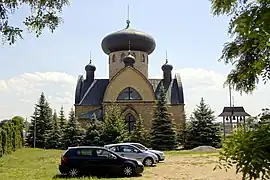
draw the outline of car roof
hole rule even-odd
[[[73,147],[68,147],[68,149],[78,149],[83,148],[96,149],[101,149],[108,150],[103,147],[97,146],[75,146]]]
[[[132,144],[136,144],[134,143],[117,143],[115,144],[108,144],[103,147],[107,147],[118,146],[124,145],[128,145],[131,146],[135,148],[138,148]]]

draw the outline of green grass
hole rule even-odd
[[[0,158],[0,180],[48,180],[53,179],[57,180],[64,179],[58,177],[59,173],[58,169],[58,165],[60,161],[60,157],[63,152],[62,150],[48,150],[27,148],[23,148],[9,155],[3,156],[5,157]],[[196,153],[189,151],[171,151],[166,153],[166,155],[171,157],[175,156],[188,155],[202,155],[206,153]],[[145,168],[145,172],[143,174],[143,179],[151,179],[151,168]],[[97,179],[93,178],[86,177],[88,178],[80,178],[85,180],[88,179]],[[217,153],[211,153],[210,155],[214,155]],[[129,179],[127,178],[119,178],[122,179]],[[157,168],[163,168],[161,166]],[[166,163],[164,161],[163,165]]]

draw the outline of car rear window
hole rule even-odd
[[[68,149],[64,154],[64,156],[69,157],[76,156],[77,154],[77,149]]]

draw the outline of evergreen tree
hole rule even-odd
[[[144,126],[144,121],[141,115],[142,114],[139,114],[139,118],[136,121],[135,126],[134,124],[134,129],[131,134],[131,141],[134,142],[140,143],[146,146],[149,146],[149,135],[147,131]]]
[[[217,147],[220,145],[221,141],[221,136],[220,129],[218,125],[213,123],[213,121],[215,118],[214,113],[206,103],[205,103],[203,98],[202,98],[199,105],[197,105],[197,109],[195,109],[190,118],[191,122],[188,128],[187,127],[187,132],[185,148],[189,149],[204,145],[209,146]]]
[[[176,134],[174,130],[173,123],[169,113],[168,112],[166,97],[166,93],[163,85],[161,85],[158,98],[156,105],[156,109],[155,109],[152,123],[151,142],[153,148],[161,150],[170,150],[175,148],[177,144],[176,138]]]
[[[61,141],[60,143],[61,136],[61,132],[59,126],[59,124],[57,114],[55,109],[53,116],[52,125],[52,130],[48,132],[48,135],[45,142],[45,147],[49,149],[57,149],[61,148]]]
[[[84,141],[84,144],[86,145],[101,146],[105,144],[102,142],[103,130],[103,122],[97,119],[96,114],[93,114],[91,121],[87,129],[86,134]]]
[[[60,110],[59,117],[59,121],[60,137],[60,141],[59,139],[61,146],[61,148],[64,149],[65,147],[64,136],[64,132],[66,128],[67,124],[67,120],[66,120],[63,106],[62,105]]]
[[[104,126],[103,141],[108,144],[111,143],[118,143],[126,141],[129,139],[129,136],[127,128],[124,120],[121,114],[121,112],[120,108],[116,105],[111,105],[113,106],[106,107],[106,112],[104,120]]]
[[[59,126],[60,130],[64,130],[67,124],[67,121],[65,117],[63,106],[61,106],[61,109],[59,115]]]
[[[69,117],[67,125],[64,132],[64,136],[63,139],[65,143],[65,148],[73,146],[79,146],[81,144],[84,137],[83,129],[81,127],[75,116],[74,110],[72,108],[69,114]]]
[[[44,148],[45,146],[45,139],[48,135],[48,131],[49,133],[52,129],[52,111],[50,107],[48,102],[46,100],[44,93],[42,93],[38,102],[35,106],[35,110],[33,115],[31,118],[31,123],[29,128],[28,133],[26,140],[27,144],[32,147],[33,147],[34,143],[34,138],[35,140],[35,147],[40,148]],[[35,135],[35,139],[34,137]]]

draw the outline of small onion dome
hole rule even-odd
[[[135,64],[135,60],[134,56],[131,55],[130,52],[129,53],[123,60],[123,61],[125,64],[125,66],[133,66],[134,62]]]
[[[173,67],[172,65],[168,64],[168,63],[167,59],[166,62],[162,67],[161,69],[164,71],[172,71]]]
[[[90,63],[85,66],[85,70],[88,71],[95,71],[96,69],[96,68],[92,63],[91,65],[91,60]]]
[[[127,21],[127,27],[124,29],[113,33],[106,36],[102,41],[101,45],[103,50],[106,54],[110,54],[112,52],[129,50],[147,52],[145,53],[151,54],[154,50],[156,46],[156,44],[154,38],[150,35],[140,31],[138,31],[129,27],[129,21]],[[128,44],[130,40],[131,45],[130,50]]]

